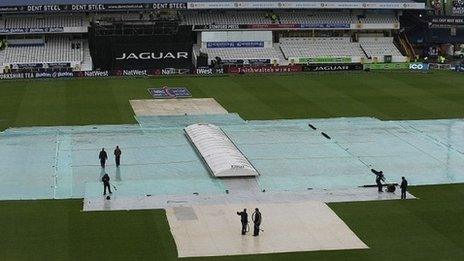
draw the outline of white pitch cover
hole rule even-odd
[[[242,177],[257,176],[259,175],[257,171],[223,131],[220,127],[210,124],[195,124],[187,126],[184,130],[190,141],[204,160],[212,174],[216,177]]]

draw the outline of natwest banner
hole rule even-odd
[[[202,67],[198,67],[194,72],[195,74],[200,75],[209,75],[218,74],[222,74],[224,73],[224,69],[220,68],[216,68]]]
[[[86,77],[90,78],[99,77],[107,77],[111,75],[109,71],[78,71],[80,72],[75,72],[74,75],[76,77]]]
[[[269,65],[267,66],[245,66],[241,67],[233,66],[227,68],[226,72],[228,73],[237,74],[258,73],[284,73],[301,72],[303,68],[299,65],[279,66],[275,66]]]

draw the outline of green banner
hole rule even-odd
[[[352,61],[351,57],[316,57],[312,58],[298,58],[298,63],[300,64],[319,63],[323,64],[334,63],[351,63]]]
[[[375,63],[373,64],[365,64],[363,65],[364,69],[377,70],[388,70],[405,69],[409,69],[410,63]]]

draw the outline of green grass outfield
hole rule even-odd
[[[0,202],[0,260],[157,260],[175,260],[177,255],[174,242],[169,230],[169,226],[163,210],[145,211],[98,212],[81,212],[82,200],[46,200],[44,201],[32,201]],[[411,192],[421,200],[397,201],[384,201],[328,204],[371,249],[363,250],[328,251],[229,257],[197,258],[188,260],[282,260],[290,261],[297,260],[354,260],[383,260],[387,261],[398,260],[464,260],[464,203],[464,185],[443,185],[411,188]],[[237,233],[241,225],[237,219]]]
[[[229,111],[239,113],[244,119],[306,118],[352,116],[370,116],[385,119],[464,118],[464,75],[448,72],[425,74],[396,72],[376,73],[339,74],[326,74],[266,75],[244,76],[147,78],[125,79],[118,78],[100,79],[21,81],[0,81],[0,129],[20,126],[106,124],[135,123],[128,99],[150,98],[146,88],[164,85],[189,87],[195,97],[214,97]],[[90,213],[81,212],[82,200],[45,200],[41,201],[0,201],[0,260],[175,260],[177,252],[163,211],[98,212]],[[329,205],[370,248],[366,250],[332,251],[212,258],[208,260],[464,260],[464,185],[412,187],[411,191],[420,200],[343,203]]]
[[[128,99],[150,98],[146,88],[164,85],[188,87],[195,97],[213,97],[231,112],[236,112],[246,119],[307,118],[351,116],[371,116],[384,119],[464,118],[464,75],[452,72],[445,72],[425,74],[417,73],[372,72],[366,73],[299,74],[207,77],[142,78],[128,79],[116,78],[6,81],[0,81],[0,130],[10,126],[65,125],[136,123]]]

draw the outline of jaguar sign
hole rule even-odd
[[[132,59],[139,60],[153,60],[174,59],[189,59],[189,53],[187,52],[160,52],[156,53],[152,52],[148,52],[134,53],[135,52],[128,53],[124,52],[118,57],[116,57],[116,60],[128,60]]]
[[[347,71],[362,70],[363,68],[361,64],[353,63],[349,64],[312,64],[304,65],[303,67],[303,71],[319,72],[320,71]]]

